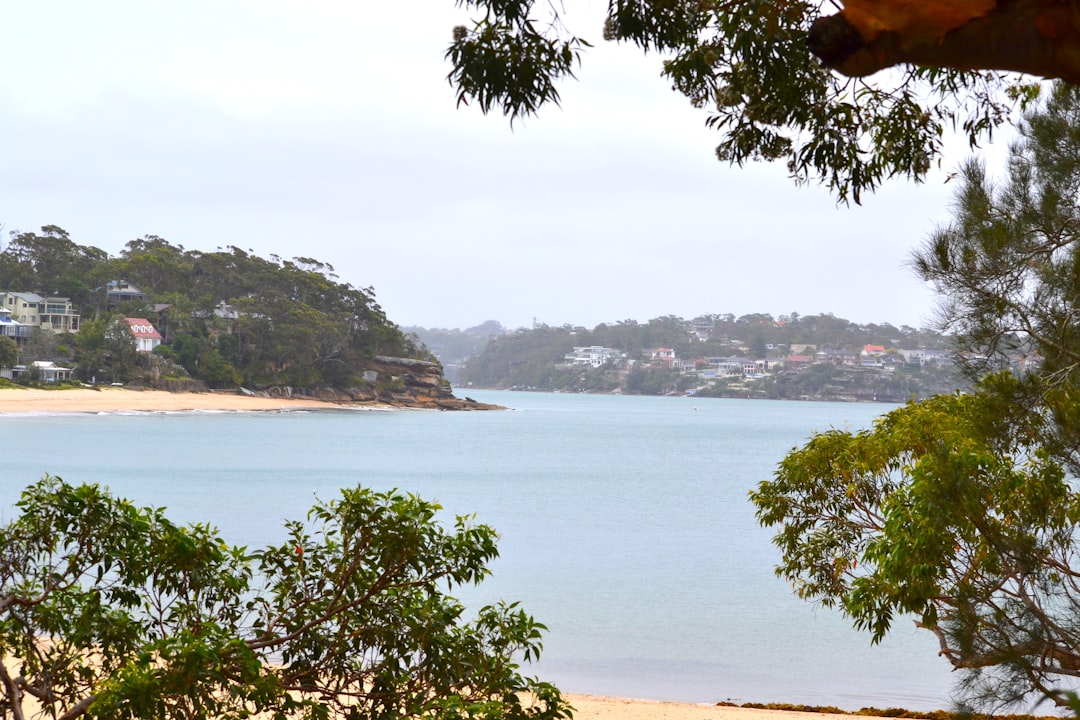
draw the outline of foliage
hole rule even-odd
[[[497,552],[493,530],[460,517],[450,532],[436,522],[438,506],[410,495],[347,488],[337,500],[316,503],[305,522],[287,522],[285,543],[254,552],[226,544],[214,528],[200,524],[176,526],[158,509],[137,507],[94,486],[72,486],[48,476],[22,494],[19,517],[0,529],[0,712],[19,715],[28,699],[42,704],[44,714],[59,718],[242,718],[261,711],[274,718],[565,718],[570,710],[555,687],[520,675],[518,660],[532,661],[540,654],[542,627],[514,603],[483,607],[469,620],[461,604],[442,590],[481,581]]]
[[[131,377],[138,360],[135,341],[122,319],[116,316],[106,318],[84,321],[76,338],[75,358],[77,363],[76,376],[81,380],[88,382],[127,382]]]
[[[1080,91],[1059,84],[1044,107],[1026,114],[1002,184],[995,186],[976,162],[965,166],[952,221],[935,234],[916,257],[916,269],[942,293],[942,327],[954,331],[971,378],[1003,366],[1014,370],[985,376],[971,393],[915,402],[884,417],[872,430],[856,433],[834,431],[820,434],[785,458],[772,481],[762,483],[752,497],[761,523],[779,528],[774,540],[783,553],[777,574],[793,582],[800,596],[839,608],[878,641],[907,613],[938,637],[942,655],[964,672],[961,688],[970,702],[1000,707],[1040,694],[1068,707],[1080,676],[1080,496],[1075,485],[1080,447],[1080,396],[1076,395],[1080,334],[1076,305],[1080,289],[1080,207],[1076,204],[1080,182]]]
[[[45,295],[56,295],[68,297],[77,305],[88,304],[95,293],[95,284],[103,281],[101,273],[108,255],[97,247],[77,245],[62,228],[50,225],[41,228],[41,233],[13,233],[0,254],[0,288],[16,290],[33,288]]]
[[[777,574],[793,583],[800,597],[838,607],[878,642],[901,615],[912,614],[939,639],[943,655],[957,668],[967,670],[966,687],[973,701],[1007,703],[1019,701],[1032,691],[1063,698],[1062,678],[1080,678],[1080,596],[1077,592],[1080,569],[1077,563],[1080,498],[1070,487],[1060,463],[1038,444],[1040,419],[1010,400],[1018,380],[1007,374],[988,379],[975,394],[941,396],[892,411],[871,429],[857,433],[835,430],[818,435],[785,458],[772,481],[763,482],[751,496],[763,526],[780,526],[774,540],[783,553]]]
[[[18,348],[15,340],[6,336],[0,336],[0,368],[10,368],[15,366],[18,361]]]
[[[1020,138],[1011,148],[1004,181],[997,183],[988,177],[983,164],[973,160],[963,166],[952,221],[935,233],[915,257],[917,271],[946,299],[941,310],[942,324],[955,335],[976,373],[1000,366],[1021,354],[1039,358],[1042,373],[1062,383],[1075,383],[1080,362],[1080,325],[1071,316],[1080,288],[1080,246],[1076,229],[1080,210],[1080,87],[1058,83],[1044,106],[1026,114],[1019,126]]]
[[[973,145],[1007,118],[1015,98],[1032,96],[1032,86],[1012,82],[996,73],[911,66],[870,82],[839,76],[810,55],[811,29],[821,16],[822,4],[814,0],[716,2],[712,0],[608,0],[603,39],[631,43],[646,51],[664,55],[662,75],[696,107],[707,111],[706,124],[723,133],[716,152],[720,160],[740,164],[760,160],[783,160],[796,181],[821,180],[843,201],[855,200],[893,176],[922,180],[941,151],[945,128],[962,127]],[[473,98],[484,112],[499,107],[512,118],[534,114],[546,102],[558,102],[557,82],[570,75],[589,43],[568,29],[562,6],[525,0],[457,0],[476,14],[470,25],[457,27],[446,55],[453,67],[448,78],[457,91],[459,104]]]
[[[45,291],[74,299],[83,318],[83,329],[75,343],[80,377],[122,380],[133,374],[138,358],[117,347],[106,348],[105,327],[126,315],[151,319],[174,350],[173,356],[194,377],[213,387],[290,385],[300,387],[347,387],[355,384],[366,363],[377,354],[427,359],[427,351],[388,319],[369,288],[361,289],[337,281],[332,266],[310,258],[265,260],[235,247],[210,253],[187,250],[153,235],[129,242],[119,257],[111,258],[101,250],[76,245],[62,229],[49,226],[41,234],[15,233],[0,254],[0,288]],[[106,297],[107,284],[119,278],[132,283],[150,296],[150,303],[135,302],[109,308]],[[152,315],[153,304],[170,306],[157,317]]]

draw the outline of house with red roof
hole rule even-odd
[[[135,339],[136,345],[136,349],[140,352],[152,352],[162,341],[162,336],[146,318],[124,318],[132,335]]]

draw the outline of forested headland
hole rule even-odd
[[[97,247],[80,245],[58,226],[44,226],[40,232],[12,232],[0,249],[0,291],[67,299],[78,316],[77,332],[52,331],[36,327],[14,339],[4,337],[7,353],[0,357],[0,367],[18,364],[33,369],[35,360],[72,368],[73,377],[82,382],[135,384],[174,390],[248,388],[256,391],[328,395],[340,399],[393,401],[426,393],[445,400],[452,397],[439,365],[423,345],[392,322],[376,301],[373,288],[359,288],[338,279],[331,264],[311,258],[263,258],[234,246],[210,252],[188,249],[153,235],[130,241],[115,258]],[[149,319],[162,340],[151,352],[140,352],[123,318]]]

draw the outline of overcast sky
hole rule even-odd
[[[567,2],[571,27],[594,42],[576,81],[562,87],[563,104],[512,128],[502,116],[483,117],[475,108],[456,109],[443,55],[453,26],[467,17],[449,0],[410,2],[230,0],[53,0],[0,2],[0,221],[5,233],[59,224],[78,242],[117,254],[129,240],[153,234],[190,249],[207,251],[234,245],[262,256],[311,257],[333,264],[342,282],[373,288],[388,317],[402,325],[465,328],[492,318],[511,328],[540,323],[584,325],[673,314],[688,318],[705,313],[830,313],[853,320],[925,326],[935,299],[907,268],[910,251],[947,218],[950,190],[943,175],[963,158],[957,154],[923,186],[894,181],[859,206],[841,207],[821,188],[796,188],[780,164],[734,169],[713,159],[717,137],[694,110],[659,77],[660,59],[600,40],[603,0]]]

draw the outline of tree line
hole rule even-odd
[[[78,245],[62,228],[47,225],[38,232],[13,232],[0,250],[0,289],[69,298],[82,317],[81,329],[72,337],[39,332],[20,350],[23,359],[52,358],[75,361],[77,377],[85,381],[126,382],[139,376],[147,360],[136,353],[131,335],[116,329],[122,317],[149,318],[164,338],[156,353],[212,388],[288,386],[303,388],[325,387],[344,388],[360,383],[365,362],[377,355],[430,359],[426,349],[387,318],[371,288],[358,288],[337,279],[332,265],[307,257],[265,259],[234,246],[212,252],[189,250],[153,235],[131,240],[116,258],[95,247]],[[110,284],[125,280],[149,296],[110,306],[106,295]]]

